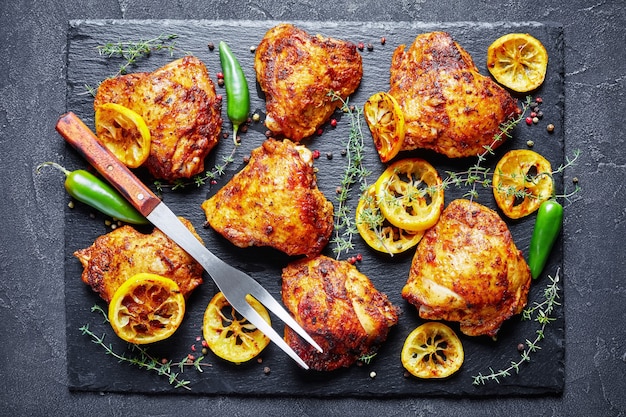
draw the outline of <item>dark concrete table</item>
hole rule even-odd
[[[572,415],[619,416],[626,414],[626,297],[624,243],[626,220],[624,129],[626,64],[626,3],[622,1],[529,1],[483,2],[389,1],[219,1],[55,1],[8,0],[0,4],[0,28],[3,63],[0,73],[1,209],[4,226],[0,235],[0,336],[0,415],[175,415],[375,415]],[[565,151],[580,148],[583,152],[576,168],[565,172],[566,183],[576,175],[583,190],[566,210],[564,225],[564,264],[566,328],[566,381],[563,395],[554,397],[470,399],[420,398],[401,400],[313,399],[130,395],[68,392],[66,381],[65,321],[63,273],[63,207],[67,199],[57,181],[33,176],[33,166],[44,160],[63,158],[63,143],[57,140],[54,124],[65,108],[64,52],[68,19],[133,19],[231,19],[401,21],[553,21],[562,23],[565,35]]]

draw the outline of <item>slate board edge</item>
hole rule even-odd
[[[395,29],[401,28],[432,29],[434,25],[442,29],[457,27],[462,26],[469,23],[461,22],[444,22],[440,23],[422,22],[410,22],[408,25],[404,23],[381,23],[366,22],[357,24],[360,26],[364,25],[368,27],[384,29],[394,28]],[[104,25],[113,24],[127,25],[140,24],[145,24],[151,22],[162,24],[179,24],[183,22],[188,23],[190,21],[169,20],[139,21],[95,20],[78,20],[69,22],[71,26],[86,24],[100,24]],[[488,23],[477,23],[471,22],[470,24],[474,26],[495,27],[493,26],[503,25],[507,27],[516,26],[523,27],[528,25],[545,26],[551,26],[561,30],[562,37],[562,29],[560,25],[551,22],[541,23],[537,22],[517,23],[502,22]],[[202,21],[195,21],[203,24],[209,22],[214,25],[218,25],[222,24],[227,25],[237,22],[237,24],[249,25],[255,27],[269,27],[274,24],[270,21],[231,21],[227,20],[221,21],[214,21],[204,20]],[[306,28],[312,27],[312,30],[328,27],[331,28],[351,23],[323,22],[303,22],[293,21],[291,22]],[[503,394],[512,395],[519,395],[519,386],[513,386],[511,390],[507,390],[505,386],[500,385],[497,395]],[[489,389],[485,389],[480,392],[464,393],[458,395],[483,396],[495,395]],[[167,391],[167,384],[163,385],[163,381],[159,379],[161,386],[157,388],[155,392],[162,392]],[[342,396],[349,396],[362,397],[357,393],[353,394],[325,395],[320,395],[321,397]],[[549,390],[548,394],[553,393],[559,393],[562,389],[564,378],[561,379],[561,389]],[[82,390],[79,384],[72,385],[70,382],[70,389],[75,390]],[[215,394],[226,394],[241,395],[241,393],[231,393],[226,391],[224,392],[215,392]],[[532,389],[522,394],[532,395],[536,394]],[[276,395],[295,395],[292,393],[288,392],[286,393],[273,393]],[[112,387],[102,389],[105,391],[117,391]],[[146,391],[140,389],[132,392],[142,392],[149,393],[150,390]],[[427,395],[439,396],[444,394],[432,393]],[[66,229],[66,243],[70,232]],[[75,279],[75,276],[65,278],[67,279]],[[68,328],[68,332],[77,330]],[[127,388],[120,391],[128,392]],[[183,390],[176,390],[177,394]],[[372,396],[369,394],[364,394],[364,396]],[[564,73],[561,68],[560,74]],[[68,344],[70,337],[68,334]],[[261,393],[260,394],[267,395],[267,393]],[[450,393],[445,393],[445,395],[450,395]],[[561,58],[560,63],[564,62]],[[68,359],[68,369],[69,367],[69,358]],[[68,43],[70,38],[68,34]],[[558,51],[562,54],[562,50]],[[70,149],[69,153],[73,153]],[[69,381],[73,381],[72,377]]]

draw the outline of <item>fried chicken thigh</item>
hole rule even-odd
[[[151,144],[150,155],[144,165],[155,178],[171,181],[183,178],[189,178],[204,171],[204,160],[210,151],[218,142],[222,122],[221,113],[221,102],[217,97],[213,83],[204,64],[195,57],[188,56],[172,62],[150,73],[133,73],[104,80],[98,89],[94,102],[94,108],[108,102],[113,102],[132,109],[143,117],[150,131],[152,140]]]
[[[261,246],[270,246],[289,255],[299,255],[314,256],[321,252],[328,242],[333,229],[333,206],[317,187],[311,151],[286,139],[282,141],[267,139],[261,146],[252,151],[248,164],[214,195],[202,204],[209,225],[215,230],[238,247]]]
[[[159,230],[155,229],[151,234],[142,234],[128,224],[97,238],[91,246],[74,252],[74,256],[79,259],[84,268],[81,278],[84,283],[90,285],[105,301],[109,303],[118,287],[129,278],[138,273],[152,273],[172,279],[178,284],[183,295],[187,298],[194,289],[202,283],[203,268],[182,249]],[[202,241],[189,221],[181,217],[182,222],[191,230],[198,240]]]
[[[480,74],[471,57],[447,32],[433,32],[419,35],[408,49],[403,44],[397,47],[392,57],[389,93],[397,100],[404,113],[406,132],[402,150],[410,150],[420,148],[429,149],[452,158],[475,156],[484,152],[484,146],[493,145],[495,149],[503,141],[494,142],[494,136],[500,132],[500,125],[520,112],[515,99],[504,89],[489,78]]]
[[[285,326],[285,340],[304,361],[313,369],[320,371],[328,371],[350,366],[361,356],[375,352],[386,339],[390,328],[398,322],[399,309],[390,303],[386,295],[376,290],[370,280],[353,265],[345,261],[338,261],[321,255],[315,258],[300,260],[290,264],[283,269],[282,299],[284,304],[304,330],[322,347],[325,353],[320,353],[289,328]]]
[[[328,94],[331,90],[344,99],[354,92],[360,83],[362,75],[362,60],[355,45],[349,42],[320,36],[311,36],[306,32],[290,24],[281,24],[269,30],[257,47],[254,65],[258,82],[266,97],[266,127],[277,136],[281,135],[294,141],[299,141],[313,134],[332,114],[341,104],[340,100],[335,100]]]
[[[420,318],[460,322],[460,331],[469,336],[485,335],[495,336],[503,322],[513,315],[520,313],[526,305],[531,279],[530,271],[520,251],[516,248],[506,224],[493,210],[468,200],[455,200],[444,210],[438,223],[427,231],[419,244],[412,263],[408,280],[402,291],[403,298],[418,307]]]

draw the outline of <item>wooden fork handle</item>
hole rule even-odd
[[[146,186],[114,155],[99,141],[94,133],[83,123],[81,119],[72,112],[68,112],[60,117],[56,125],[56,129],[66,141],[85,157],[89,163],[127,199],[142,215],[147,216],[160,203],[160,199]]]

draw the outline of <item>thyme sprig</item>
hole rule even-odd
[[[464,196],[471,199],[479,196],[475,186],[480,185],[484,188],[489,188],[493,187],[493,183],[492,179],[493,173],[490,169],[475,165],[465,172],[458,172],[446,171],[447,178],[442,181],[442,187],[447,188],[451,186],[461,187],[466,186],[473,186]],[[526,176],[526,181],[530,183],[535,183],[541,178],[545,176],[553,177],[563,173],[565,169],[575,165],[581,153],[579,149],[573,151],[573,157],[565,156],[565,162],[551,172],[544,172]],[[513,186],[509,186],[505,187],[500,185],[497,190],[510,196],[513,195],[517,198],[521,199],[526,198],[533,199],[539,197],[526,190],[518,190]],[[570,191],[566,191],[562,194],[554,195],[554,197],[568,199],[580,191],[580,187],[576,185],[574,190]]]
[[[199,175],[195,176],[191,180],[177,179],[171,184],[165,184],[160,181],[156,180],[153,183],[157,191],[161,195],[166,187],[174,191],[176,190],[183,189],[191,185],[194,185],[199,188],[204,185],[209,181],[210,182],[216,180],[225,174],[228,165],[234,162],[234,156],[240,144],[237,142],[228,155],[222,157],[222,162],[217,164],[212,168]]]
[[[335,236],[330,240],[335,246],[333,250],[336,254],[338,259],[342,252],[347,252],[353,248],[352,236],[358,232],[348,202],[351,191],[355,185],[359,185],[360,191],[364,191],[367,187],[366,178],[372,173],[363,166],[363,160],[365,147],[362,126],[362,117],[363,109],[353,105],[349,105],[349,100],[341,98],[335,91],[328,92],[333,101],[339,100],[341,104],[341,110],[350,117],[350,131],[347,141],[344,142],[347,165],[337,193],[337,206],[334,214],[335,220],[334,230]]]
[[[530,107],[532,100],[532,96],[527,96],[525,101],[522,104],[522,108],[520,114],[516,117],[506,122],[501,125],[498,133],[494,135],[492,142],[488,145],[483,146],[484,150],[482,153],[478,154],[476,163],[466,171],[462,173],[446,172],[448,176],[443,182],[442,186],[445,188],[450,185],[461,186],[471,186],[470,190],[463,196],[472,201],[478,197],[477,185],[479,184],[486,188],[491,187],[490,169],[483,166],[489,155],[495,154],[494,150],[496,145],[507,138],[511,138],[513,129],[525,118],[525,114]]]
[[[171,57],[177,48],[175,40],[179,36],[175,34],[161,34],[156,37],[146,40],[142,40],[134,42],[130,41],[110,42],[97,46],[99,54],[108,58],[115,57],[120,57],[126,60],[120,67],[115,76],[127,73],[128,67],[135,64],[139,59],[149,57],[153,52],[165,50],[169,52]]]
[[[156,372],[158,375],[167,377],[169,384],[174,386],[174,388],[183,388],[187,390],[192,390],[189,386],[190,381],[185,379],[180,378],[180,374],[184,372],[185,367],[191,367],[199,372],[203,372],[203,367],[212,366],[202,362],[205,356],[199,356],[195,360],[191,360],[186,356],[178,362],[169,361],[161,361],[151,355],[146,348],[136,344],[129,344],[130,352],[135,354],[131,356],[127,352],[119,353],[115,352],[111,344],[105,343],[106,334],[99,336],[90,329],[88,323],[79,328],[83,335],[89,336],[92,342],[100,346],[104,349],[106,354],[115,357],[120,362],[124,362],[146,370]],[[106,313],[98,304],[91,307],[92,312],[100,312],[104,318],[105,322],[109,321]],[[178,367],[178,372],[173,370]]]
[[[546,326],[557,319],[551,315],[555,307],[560,305],[559,287],[558,284],[560,280],[559,276],[560,268],[558,268],[554,277],[548,276],[551,281],[543,292],[544,300],[540,303],[535,302],[532,306],[525,309],[522,314],[522,320],[531,320],[534,315],[534,320],[540,324],[540,328],[536,330],[536,336],[532,341],[527,339],[525,343],[525,347],[520,354],[520,359],[516,361],[512,361],[508,367],[495,371],[490,366],[488,374],[484,375],[480,373],[476,376],[472,376],[474,385],[483,385],[490,381],[494,381],[499,383],[501,378],[510,376],[512,372],[519,373],[522,364],[531,360],[531,354],[541,349],[539,343],[544,339]]]

